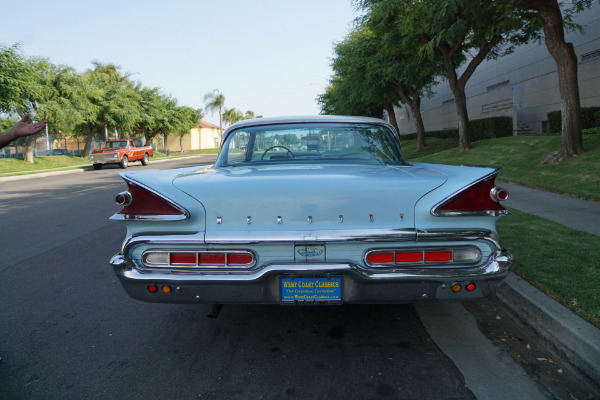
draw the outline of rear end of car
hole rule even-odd
[[[227,149],[237,161],[246,151],[246,159],[229,165],[217,162],[216,166],[175,171],[146,171],[122,174],[129,189],[116,197],[123,209],[111,218],[127,222],[127,235],[121,251],[110,262],[129,296],[136,299],[153,302],[192,303],[331,304],[356,303],[399,303],[432,300],[459,300],[479,298],[493,293],[512,265],[512,255],[500,246],[495,227],[496,220],[508,212],[498,203],[508,195],[494,184],[498,169],[483,167],[457,167],[425,164],[353,162],[347,160],[362,157],[342,135],[328,138],[319,124],[321,147],[345,149],[346,153],[318,153],[320,162],[309,158],[322,150],[302,148],[301,141],[289,137],[291,127],[274,142],[260,132],[261,145],[240,141]],[[343,123],[373,124],[370,120],[350,121],[343,119]]]

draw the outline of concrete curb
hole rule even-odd
[[[513,273],[510,273],[502,285],[498,288],[497,296],[500,301],[505,304],[518,319],[534,331],[542,340],[543,344],[560,358],[562,362],[570,365],[597,384],[600,384],[600,330],[549,297]]]

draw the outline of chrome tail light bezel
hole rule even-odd
[[[151,249],[145,251],[142,255],[141,259],[144,266],[148,268],[171,269],[196,269],[200,270],[221,269],[251,269],[256,265],[257,259],[255,253],[249,250],[177,250]],[[183,255],[182,254],[196,255],[194,263],[172,263],[171,260],[173,254]],[[209,264],[200,262],[202,255],[224,255],[224,263],[219,263]],[[251,261],[247,263],[243,263],[229,262],[236,256],[246,256],[250,257]]]
[[[408,268],[431,267],[444,267],[460,265],[471,266],[478,264],[482,259],[482,254],[479,248],[475,246],[454,246],[450,247],[414,248],[393,248],[371,249],[367,250],[363,258],[366,266],[374,268]],[[412,253],[421,253],[420,261],[397,262],[397,254],[409,254]],[[451,260],[427,260],[427,254],[438,253],[443,253],[446,252],[451,252]],[[372,262],[369,257],[376,254],[392,254],[392,261],[388,262]],[[468,258],[460,258],[459,255],[471,251],[475,256]]]

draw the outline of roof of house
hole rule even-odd
[[[213,124],[203,120],[200,120],[198,124],[198,128],[204,128],[219,129],[219,126]]]

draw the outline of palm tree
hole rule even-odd
[[[219,89],[215,89],[214,91],[206,93],[204,97],[204,102],[205,100],[207,110],[213,112],[219,110],[219,129],[220,127],[219,136],[222,136],[223,111],[225,99],[224,95],[217,90]]]
[[[230,125],[231,125],[245,118],[241,111],[239,111],[234,108],[230,108],[232,109],[228,109],[223,112],[223,120],[229,124]]]
[[[244,118],[245,119],[254,119],[255,117],[255,113],[253,111],[249,110],[250,111],[246,111]]]

